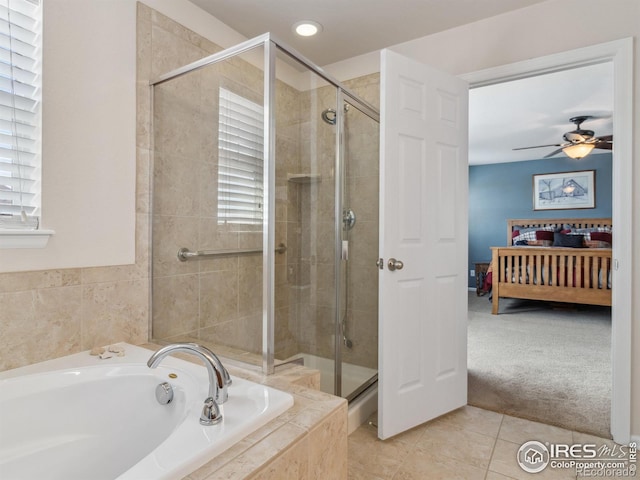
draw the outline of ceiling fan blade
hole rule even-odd
[[[601,136],[596,138],[597,141],[613,141],[613,135],[604,135],[606,136]]]
[[[548,158],[554,156],[559,153],[562,152],[564,147],[558,149],[543,157],[544,158]]]
[[[548,145],[542,145],[526,147],[513,148],[512,150],[520,150],[537,148],[548,147],[552,146],[556,146],[557,147],[562,145],[560,144],[550,144]]]
[[[608,142],[596,142],[594,148],[601,149],[612,150],[613,144]]]

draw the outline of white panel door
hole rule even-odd
[[[468,88],[466,82],[390,51],[383,50],[381,67],[380,256],[385,267],[380,271],[379,294],[379,373],[378,436],[385,439],[466,404],[467,396],[467,270]],[[403,262],[390,266],[394,259]]]

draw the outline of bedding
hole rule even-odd
[[[611,256],[612,228],[610,219],[562,219],[542,220],[508,220],[508,247],[492,247],[491,281],[493,306],[492,314],[499,313],[499,298],[519,298],[600,305],[611,305]]]

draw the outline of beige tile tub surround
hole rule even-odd
[[[0,344],[0,371],[11,369],[87,350],[95,346],[125,341],[136,345],[148,339],[148,284],[145,268],[137,264],[125,266],[38,271],[0,274],[0,330],[2,337]]]

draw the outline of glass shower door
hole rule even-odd
[[[357,103],[345,101],[343,110],[342,165],[343,176],[342,191],[342,242],[348,249],[348,260],[342,262],[341,275],[341,299],[339,324],[341,356],[341,396],[351,400],[370,385],[377,377],[378,355],[378,270],[376,260],[378,255],[379,153],[379,122],[365,113],[358,107]]]
[[[276,181],[276,208],[275,245],[286,244],[286,253],[275,257],[275,312],[274,351],[276,364],[301,358],[305,366],[321,370],[321,390],[334,394],[336,293],[336,264],[335,231],[337,126],[324,118],[335,112],[337,101],[337,89],[294,59],[279,51],[276,58],[293,69],[290,77],[276,80]]]

